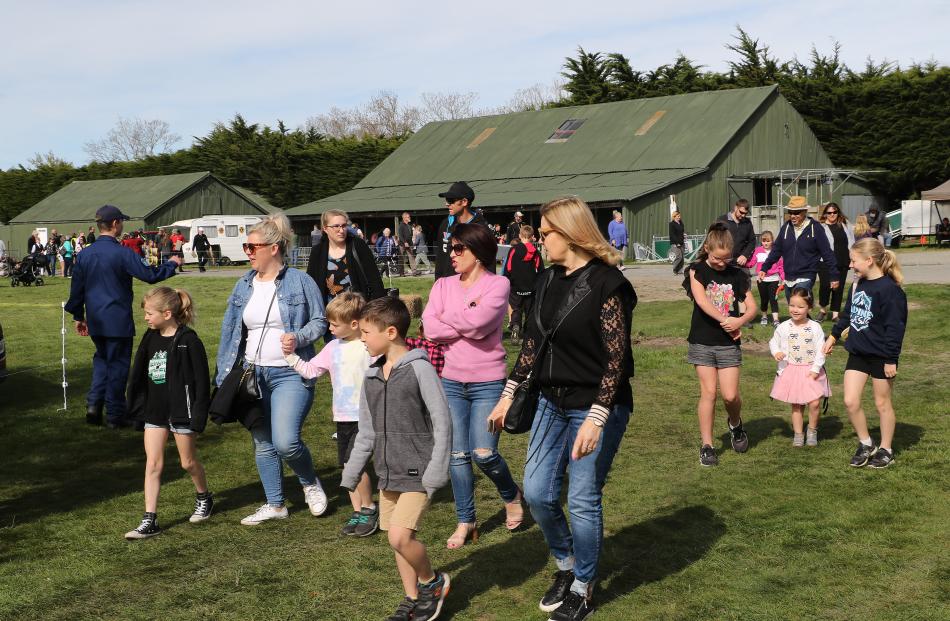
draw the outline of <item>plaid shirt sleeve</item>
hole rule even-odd
[[[427,352],[429,360],[434,367],[438,376],[441,377],[445,363],[444,346],[429,340],[415,337],[408,337],[405,342],[410,349],[423,349]]]

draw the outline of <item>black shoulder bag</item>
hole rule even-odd
[[[544,329],[541,320],[541,308],[547,288],[554,276],[554,269],[549,269],[543,280],[537,294],[533,311],[535,323],[542,335],[541,342],[538,347],[533,365],[527,377],[516,388],[512,396],[512,401],[505,419],[503,429],[507,432],[513,434],[525,433],[531,429],[537,410],[540,393],[540,386],[538,382],[538,376],[552,336],[569,313],[590,291],[588,284],[589,270],[585,270],[572,285],[565,299],[565,304],[555,316],[550,329]]]
[[[256,364],[259,360],[264,336],[268,327],[269,316],[277,293],[276,288],[271,300],[265,318],[264,326],[253,362],[245,366],[243,361],[238,359],[229,373],[222,383],[220,390],[216,390],[211,400],[229,404],[253,402],[260,400],[262,395],[256,372]],[[221,409],[212,407],[213,412]]]

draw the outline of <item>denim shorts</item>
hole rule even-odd
[[[157,425],[150,423],[145,422],[144,427],[146,429],[167,429],[176,434],[184,435],[193,434],[194,432],[193,430],[187,427],[176,427],[170,423],[167,425]]]
[[[742,360],[742,354],[741,349],[738,345],[716,346],[688,343],[687,362],[694,365],[712,367],[719,369],[741,366]]]

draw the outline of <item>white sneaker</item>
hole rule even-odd
[[[276,507],[269,504],[264,504],[256,510],[254,514],[246,517],[241,520],[241,525],[256,525],[268,520],[277,519],[284,519],[289,516],[286,506]]]
[[[312,485],[303,487],[306,502],[312,515],[317,516],[324,514],[328,506],[328,499],[320,483],[318,482]]]

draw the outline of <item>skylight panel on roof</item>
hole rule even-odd
[[[561,126],[544,142],[549,143],[562,143],[567,142],[570,137],[578,130],[585,121],[585,119],[570,119],[561,124]]]

